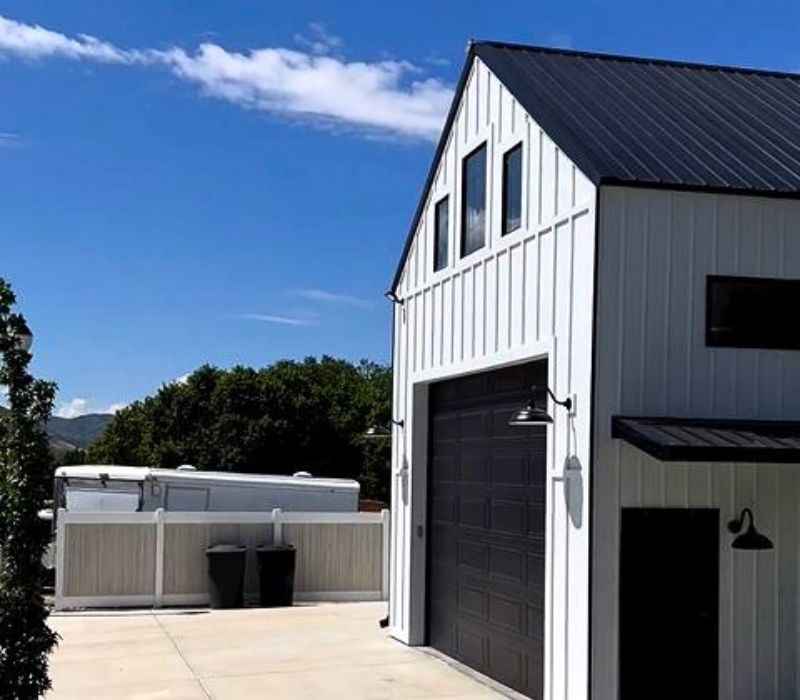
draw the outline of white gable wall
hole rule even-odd
[[[625,506],[719,508],[722,528],[720,547],[720,699],[800,698],[800,465],[665,464],[610,436],[611,415],[631,415],[800,419],[800,352],[705,347],[705,281],[708,274],[800,278],[800,202],[772,198],[603,187],[600,196],[598,267],[595,458],[594,467],[593,654],[593,699],[612,700],[618,697],[617,643],[620,508]],[[758,528],[775,541],[774,552],[733,552],[724,524],[749,505],[753,510]]]
[[[404,305],[394,307],[394,417],[405,421],[404,428],[394,428],[393,448],[391,631],[398,638],[413,645],[424,642],[425,551],[427,440],[427,387],[431,381],[543,357],[548,358],[551,388],[560,396],[576,394],[577,412],[571,426],[561,408],[548,435],[548,513],[545,680],[547,698],[585,698],[587,690],[588,608],[588,507],[592,316],[594,267],[595,189],[480,61],[476,59],[396,292]],[[487,242],[485,247],[464,259],[459,258],[461,165],[464,156],[485,141],[487,145]],[[501,237],[502,154],[522,141],[524,145],[522,229]],[[446,195],[450,196],[450,263],[444,270],[433,273],[434,204]],[[584,471],[568,492],[561,477],[568,456]]]

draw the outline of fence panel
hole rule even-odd
[[[255,549],[257,545],[278,542],[292,543],[297,549],[296,600],[379,600],[388,597],[388,513],[283,513],[278,510],[267,513],[185,513],[157,511],[150,513],[70,513],[62,510],[58,512],[56,583],[56,608],[148,606],[169,605],[203,605],[208,603],[206,547],[226,543],[244,544],[248,547],[245,590],[246,602],[253,602],[257,595],[258,585]]]

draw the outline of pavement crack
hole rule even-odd
[[[161,621],[159,614],[151,613],[159,627],[172,645],[176,652],[192,675],[194,680],[196,681],[205,695],[210,700],[214,700],[213,696],[205,685],[195,669],[183,653],[176,640],[167,628]]]

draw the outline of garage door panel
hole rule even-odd
[[[484,497],[465,497],[459,500],[458,519],[458,525],[465,527],[476,527],[484,530],[488,525],[489,521],[489,501]]]
[[[461,470],[460,472],[461,480],[468,483],[483,485],[488,484],[489,464],[489,456],[488,451],[483,454],[461,454]]]
[[[526,558],[524,553],[516,549],[510,549],[497,546],[490,547],[490,571],[492,576],[498,576],[524,586],[526,579]]]
[[[541,697],[543,668],[546,429],[510,429],[507,425],[508,415],[528,399],[530,383],[547,371],[541,364],[513,368],[432,385],[430,394],[429,529],[429,644],[513,688],[536,698]]]

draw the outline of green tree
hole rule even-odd
[[[388,445],[369,444],[362,437],[368,426],[390,422],[391,371],[385,366],[367,362],[353,363],[328,357],[295,361],[281,361],[262,369],[235,367],[227,371],[209,366],[200,367],[184,382],[165,385],[157,393],[120,411],[101,438],[88,449],[90,462],[140,464],[171,468],[189,462],[200,469],[260,473],[288,474],[304,469],[318,476],[334,476],[360,479],[364,497],[388,499]]]
[[[0,278],[0,384],[6,388],[8,409],[0,414],[0,697],[26,700],[40,697],[50,686],[47,657],[57,642],[57,636],[46,624],[48,612],[42,600],[40,560],[49,539],[49,531],[38,518],[37,513],[50,494],[52,487],[52,458],[43,425],[52,412],[55,384],[34,379],[27,370],[31,357],[23,342],[27,327],[22,316],[13,311],[16,300],[10,285]]]

